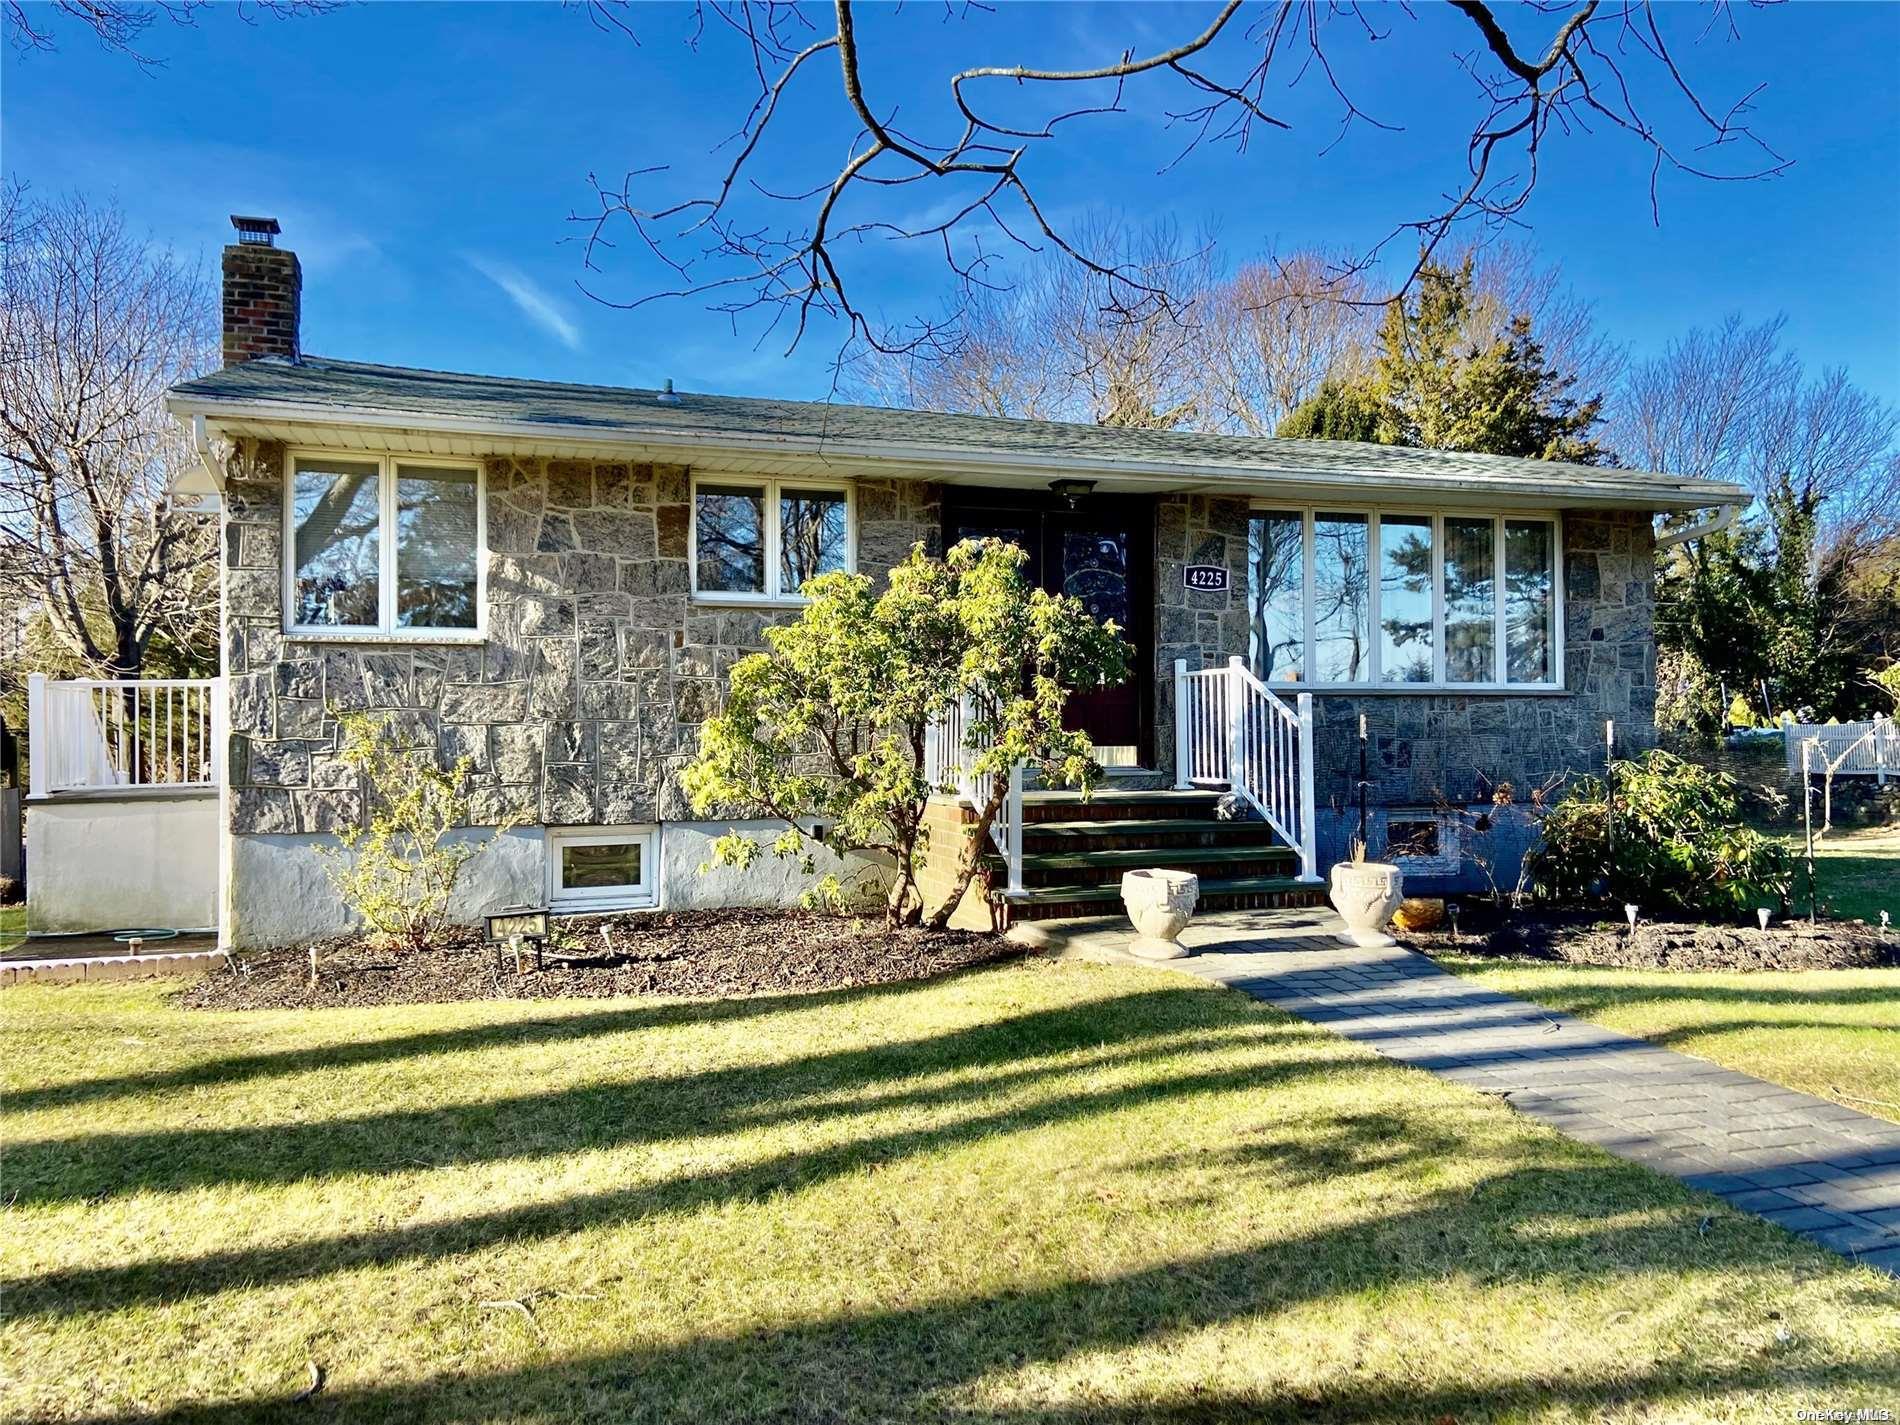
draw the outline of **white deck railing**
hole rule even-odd
[[[991,743],[974,730],[979,721],[977,704],[967,693],[950,705],[926,733],[925,770],[933,786],[979,811],[987,802],[991,791],[986,774],[981,778],[971,769]],[[989,836],[1007,866],[1007,888],[1011,893],[1023,890],[1023,768],[1019,763],[1012,769],[1005,799],[990,824]]]
[[[1877,717],[1871,722],[1836,724],[1783,724],[1787,772],[1794,777],[1803,773],[1807,744],[1815,743],[1815,759],[1810,769],[1818,773],[1840,758],[1836,775],[1874,775],[1883,786],[1889,776],[1900,776],[1900,729],[1891,718]]]
[[[29,676],[29,771],[33,799],[67,792],[149,788],[211,788],[221,779],[224,718],[221,679],[86,680],[54,681],[37,674]]]
[[[1246,800],[1290,847],[1301,855],[1301,880],[1317,881],[1316,862],[1313,759],[1313,722],[1311,694],[1301,692],[1292,708],[1252,674],[1239,657],[1231,658],[1227,666],[1190,671],[1184,659],[1174,662],[1176,787],[1219,786]]]

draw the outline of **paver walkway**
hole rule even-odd
[[[1328,910],[1218,914],[1197,919],[1182,938],[1196,953],[1168,966],[1241,990],[1393,1058],[1507,1099],[1515,1108],[1567,1134],[1686,1181],[1842,1254],[1900,1276],[1900,1126],[1460,980],[1405,948],[1361,949],[1339,944],[1330,933],[1339,924]],[[1127,927],[1077,923],[1057,941],[1062,952],[1121,958]]]

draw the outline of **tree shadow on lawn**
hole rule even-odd
[[[648,1144],[919,1103],[950,1103],[989,1096],[1014,1075],[1030,1078],[1072,1071],[1064,1056],[1099,1054],[1119,1047],[1135,1058],[1186,1052],[1173,1041],[1200,1040],[1193,1048],[1243,1048],[1301,1036],[1325,1046],[1330,1038],[1280,1014],[1239,1001],[1224,1009],[1244,1009],[1222,1024],[1207,1024],[1206,997],[1227,998],[1222,990],[1148,990],[986,1021],[950,1031],[773,1062],[751,1062],[684,1073],[586,1082],[551,1091],[287,1123],[110,1133],[10,1144],[7,1155],[7,1190],[14,1204],[37,1205],[217,1186],[263,1186]],[[878,1087],[958,1072],[979,1076],[945,1088],[878,1094]],[[844,1099],[821,1109],[810,1102],[823,1096]]]
[[[616,1351],[535,1362],[507,1370],[329,1390],[303,1401],[283,1396],[180,1406],[158,1415],[97,1416],[96,1421],[158,1420],[168,1425],[235,1425],[241,1421],[755,1420],[890,1420],[1090,1422],[1457,1418],[1548,1407],[1585,1411],[1689,1401],[1741,1390],[1780,1389],[1843,1405],[1884,1403],[1900,1376],[1900,1350],[1819,1365],[1787,1365],[1765,1344],[1753,1359],[1707,1365],[1668,1357],[1601,1380],[1566,1378],[1564,1368],[1442,1385],[1351,1379],[1337,1388],[1284,1386],[1253,1394],[1213,1380],[1158,1399],[1127,1398],[1143,1364],[1125,1361],[1091,1379],[1123,1382],[1124,1398],[1048,1401],[1049,1384],[1032,1384],[1033,1403],[985,1408],[968,1397],[979,1386],[1006,1387],[1011,1373],[1100,1353],[1164,1347],[1173,1339],[1326,1300],[1455,1278],[1485,1285],[1531,1283],[1559,1293],[1628,1272],[1802,1270],[1818,1253],[1755,1220],[1727,1214],[1705,1233],[1697,1200],[1633,1167],[1531,1141],[1493,1179],[1428,1195],[1408,1211],[1296,1232],[1234,1250],[1187,1256],[1129,1271],[760,1328],[737,1335],[652,1341]],[[1457,1149],[1457,1135],[1421,1134],[1405,1117],[1377,1113],[1332,1124],[1318,1153],[1303,1138],[1250,1145],[1236,1162],[1216,1152],[1208,1164],[1264,1172],[1287,1184],[1334,1172],[1356,1149],[1379,1149],[1381,1169]],[[1854,1283],[1841,1299],[1873,1310],[1893,1300],[1891,1292]],[[1614,1220],[1662,1206],[1661,1218]]]
[[[815,1150],[789,1151],[736,1167],[433,1222],[152,1262],[81,1267],[0,1282],[10,1317],[113,1311],[134,1303],[178,1302],[224,1290],[298,1281],[373,1265],[432,1260],[673,1214],[738,1203],[757,1203],[858,1172],[1011,1132],[1027,1131],[1199,1094],[1237,1092],[1338,1070],[1349,1050],[1316,1034],[1315,1053],[1289,1062],[1174,1075],[1124,1087],[1062,1093],[929,1127],[865,1136]],[[1166,1036],[990,1077],[869,1099],[868,1108],[949,1108],[1043,1081],[1212,1049],[1233,1049],[1283,1033],[1314,1034],[1293,1026],[1263,1026],[1251,1035]],[[730,1114],[641,1085],[626,1088],[620,1142],[692,1136],[763,1123],[753,1107],[769,1099],[762,1085]],[[882,1052],[823,1055],[825,1087],[836,1087],[846,1059],[867,1084],[896,1067]],[[863,1112],[863,1099],[776,1114],[778,1121],[818,1121]],[[964,1032],[962,1063],[992,1062],[988,1033]],[[802,1078],[797,1064],[764,1076],[752,1069],[717,1072],[730,1088],[750,1089],[735,1073],[758,1079]],[[591,1141],[542,1148],[550,1153],[605,1146]],[[215,1141],[195,1150],[216,1159]],[[339,1170],[359,1170],[345,1154]],[[417,1135],[421,1125],[405,1125],[401,1132]]]
[[[339,1040],[292,1049],[200,1061],[170,1069],[78,1080],[8,1093],[5,1106],[14,1113],[70,1106],[184,1088],[231,1084],[310,1071],[367,1066],[401,1059],[603,1036],[684,1025],[708,1025],[915,992],[921,982],[907,981],[838,990],[704,1000],[676,1000],[659,1003],[619,1002],[611,1009],[498,1020],[454,1028],[379,1038]],[[245,1017],[349,1016],[443,1008],[526,1004],[534,1001],[491,1000],[432,1005],[245,1011],[189,1011],[194,1016],[222,1013]],[[998,961],[951,970],[924,983],[935,985],[996,968]]]

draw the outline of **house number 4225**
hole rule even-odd
[[[1186,565],[1183,569],[1183,584],[1186,589],[1219,592],[1229,590],[1229,571],[1225,566],[1213,565]]]

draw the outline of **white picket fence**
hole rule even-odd
[[[1882,786],[1890,776],[1900,776],[1900,729],[1891,718],[1879,717],[1871,722],[1819,724],[1783,724],[1784,746],[1788,774],[1799,777],[1804,769],[1821,773],[1827,765],[1841,759],[1835,775],[1873,775]],[[1811,742],[1815,745],[1812,760],[1806,750]]]
[[[33,799],[69,792],[129,789],[216,787],[221,779],[224,720],[222,679],[52,680],[37,674],[29,676],[29,777]]]
[[[1309,693],[1299,693],[1292,708],[1257,678],[1239,657],[1232,657],[1226,666],[1190,671],[1184,659],[1174,664],[1177,787],[1218,786],[1244,798],[1301,859],[1301,880],[1316,881],[1312,698]]]

